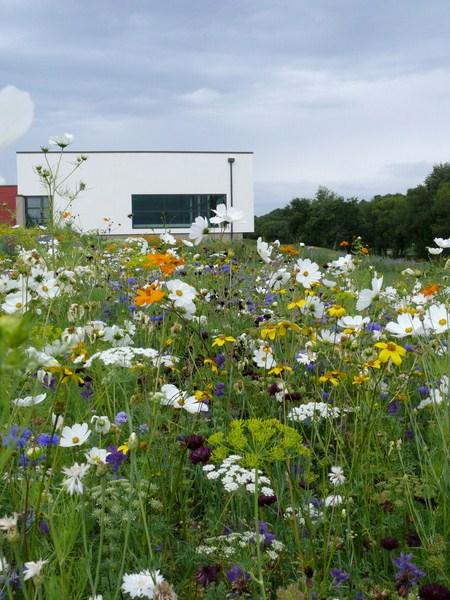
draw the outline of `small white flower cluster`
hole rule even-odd
[[[222,462],[218,468],[211,464],[207,464],[202,468],[209,480],[215,480],[220,479],[225,490],[230,493],[242,489],[244,489],[250,493],[255,493],[255,469],[249,470],[237,464],[242,457],[238,455],[231,455]],[[269,478],[263,475],[262,471],[258,470],[258,475],[259,493],[265,496],[275,496],[275,493],[270,486],[271,483]]]
[[[310,402],[291,409],[288,414],[288,420],[303,422],[310,420],[317,420],[331,418],[337,418],[341,413],[340,409],[331,406],[323,402]]]
[[[241,532],[234,532],[226,535],[218,536],[206,539],[203,544],[198,546],[195,551],[198,555],[211,556],[230,558],[240,553],[244,549],[253,548],[255,540],[255,532],[251,530]],[[263,545],[263,552],[272,560],[277,560],[279,556],[285,549],[285,545],[278,540],[273,539],[268,545]],[[266,541],[264,533],[260,533],[260,540],[262,544]]]
[[[87,368],[91,367],[94,360],[98,360],[105,365],[111,365],[129,368],[133,368],[133,361],[141,357],[149,359],[153,366],[157,366],[161,365],[169,367],[174,367],[178,359],[170,355],[160,355],[159,352],[151,348],[136,348],[128,346],[112,348],[94,354],[87,360],[84,366]]]

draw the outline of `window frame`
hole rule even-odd
[[[188,229],[196,217],[200,216],[208,218],[212,216],[212,209],[216,208],[218,204],[227,202],[227,193],[219,194],[131,194],[131,211],[132,229]],[[169,209],[166,205],[171,199],[175,202],[187,201],[189,206]],[[151,213],[160,215],[159,220],[155,218],[150,219],[146,222],[142,219],[146,214],[150,217]],[[148,203],[148,209],[137,208],[136,203],[145,201]],[[172,221],[170,217],[175,217],[184,213],[184,218]],[[154,202],[158,199],[162,208],[154,208]],[[161,217],[165,214],[166,218]]]

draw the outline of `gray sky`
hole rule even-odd
[[[255,156],[256,214],[286,205],[295,196],[312,195],[321,184],[344,195],[370,198],[374,193],[401,192],[421,182],[436,162],[450,161],[450,0],[171,0],[0,0],[0,177],[7,183],[16,183],[15,151],[37,149],[53,135],[69,132],[76,136],[72,150],[141,149],[254,150]]]

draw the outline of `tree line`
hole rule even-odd
[[[421,185],[410,189],[404,194],[399,193],[374,196],[371,200],[360,200],[354,197],[345,198],[324,187],[319,188],[314,198],[294,198],[286,207],[276,209],[265,215],[255,218],[255,233],[249,237],[263,237],[267,242],[277,239],[282,243],[302,242],[312,245],[336,249],[343,240],[351,241],[354,236],[360,235],[373,252],[380,255],[427,257],[427,246],[433,245],[433,237],[450,237],[450,163],[442,163],[434,166],[432,171]]]

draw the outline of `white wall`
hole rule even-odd
[[[252,232],[254,228],[253,153],[217,153],[197,152],[193,153],[135,152],[85,152],[88,159],[66,184],[70,190],[81,179],[88,186],[74,202],[70,210],[76,217],[75,223],[84,231],[106,229],[105,216],[113,220],[111,234],[144,234],[162,230],[133,229],[131,219],[127,217],[131,212],[131,194],[226,194],[230,204],[230,168],[228,157],[236,158],[233,167],[233,205],[245,213],[245,223],[234,225],[234,232]],[[45,158],[41,152],[29,153],[17,153],[18,194],[25,196],[44,195],[44,191],[34,169],[39,164],[45,166]],[[64,151],[61,174],[66,174],[81,153]],[[66,202],[59,198],[55,206],[60,210],[64,210]],[[53,166],[57,158],[57,154],[47,153],[48,158]],[[173,233],[187,233],[187,228],[174,228]]]

